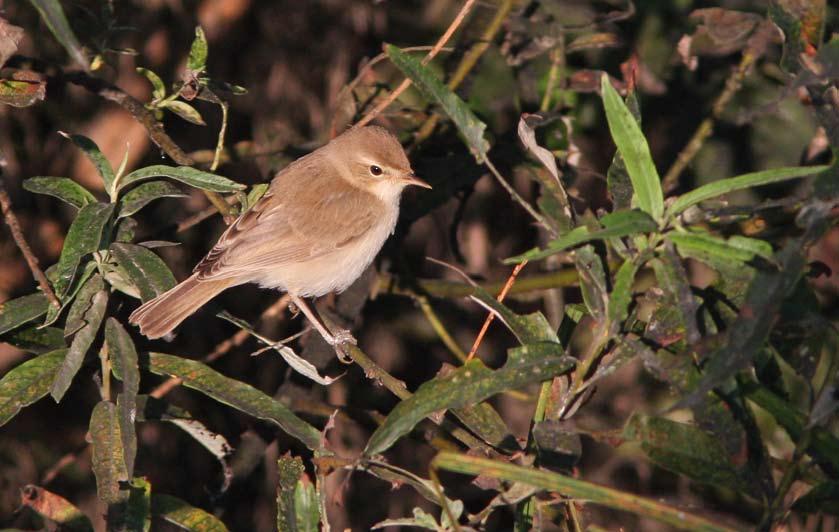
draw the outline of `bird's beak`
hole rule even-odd
[[[402,180],[408,185],[414,185],[429,189],[432,189],[432,186],[425,181],[419,178],[412,172],[404,175]]]

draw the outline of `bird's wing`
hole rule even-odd
[[[296,169],[278,176],[270,189],[253,208],[245,213],[228,228],[211,251],[196,267],[200,279],[220,279],[234,277],[247,277],[257,272],[280,267],[285,263],[307,261],[327,254],[350,244],[368,232],[383,215],[385,206],[377,197],[348,183],[336,175],[316,171],[308,165],[297,165]],[[301,175],[302,170],[310,170]]]

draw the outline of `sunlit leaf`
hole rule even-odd
[[[372,435],[365,448],[365,455],[370,456],[382,453],[423,419],[434,412],[475,404],[505,390],[518,388],[530,383],[546,381],[572,368],[575,363],[571,358],[560,356],[563,352],[559,344],[542,343],[510,350],[507,363],[498,370],[490,370],[480,360],[474,359],[444,376],[427,381],[410,397],[402,401],[393,409],[384,422]]]
[[[63,397],[81,366],[87,353],[93,342],[99,329],[107,307],[108,291],[102,290],[93,295],[91,305],[84,315],[85,325],[76,332],[60,369],[56,374],[49,392],[55,401],[59,402]]]
[[[166,197],[187,197],[179,188],[167,181],[160,180],[143,183],[135,187],[121,197],[119,201],[119,212],[118,217],[121,218],[135,214],[148,204],[156,199]]]
[[[643,516],[668,524],[677,528],[694,531],[713,532],[732,531],[733,529],[712,522],[702,517],[687,512],[683,509],[669,506],[654,500],[577,479],[571,476],[513,464],[504,461],[470,456],[446,451],[438,453],[432,462],[432,468],[446,470],[471,475],[479,475],[532,485],[553,493],[558,493],[570,498],[588,501],[592,503]]]
[[[120,190],[136,182],[156,177],[168,177],[200,189],[218,192],[233,192],[244,190],[246,186],[235,182],[222,176],[199,170],[187,166],[173,167],[165,165],[154,165],[133,171],[123,177],[119,184]]]
[[[174,276],[164,262],[154,253],[145,247],[126,243],[113,243],[110,248],[118,264],[123,270],[127,277],[127,281],[137,288],[143,302],[147,301],[165,292],[177,284]]]
[[[0,380],[0,426],[4,425],[16,415],[23,407],[31,405],[48,393],[54,376],[63,362],[68,349],[59,349],[33,358],[8,371]]]
[[[44,518],[57,524],[63,530],[78,532],[93,532],[94,529],[88,517],[75,506],[66,499],[39,486],[28,485],[21,488],[21,505],[29,507]]]
[[[45,295],[39,291],[38,292],[7,301],[0,306],[0,335],[10,331],[45,314],[50,305]]]
[[[197,74],[203,72],[206,67],[206,62],[208,54],[208,44],[203,29],[198,25],[195,30],[195,38],[192,43],[187,62],[187,68],[191,71]]]
[[[103,181],[105,190],[109,193],[112,191],[115,175],[112,165],[104,155],[94,141],[87,137],[80,135],[72,134],[68,134],[61,132],[61,134],[72,141],[86,156],[95,167]]]
[[[53,286],[56,293],[62,301],[66,297],[83,257],[98,250],[103,236],[103,231],[111,219],[114,209],[114,204],[92,203],[81,208],[71,226],[65,239],[61,255],[56,266],[55,279]]]
[[[183,385],[196,390],[221,402],[255,417],[272,422],[313,450],[320,447],[320,432],[312,426],[299,418],[285,405],[245,383],[226,377],[200,362],[160,353],[150,353],[149,369],[154,373],[167,375],[183,379]]]
[[[69,24],[59,0],[29,0],[38,11],[42,19],[58,41],[65,49],[73,60],[86,72],[89,68],[89,62],[79,42]]]
[[[423,64],[420,60],[392,45],[385,45],[385,52],[391,60],[413,83],[423,95],[427,99],[438,104],[460,131],[472,153],[479,162],[483,162],[490,147],[484,136],[486,125],[478,119],[468,106]]]
[[[755,187],[813,175],[827,170],[829,166],[811,166],[809,167],[800,167],[778,168],[756,172],[708,183],[678,197],[669,208],[669,214],[674,215],[679,214],[691,206],[710,199],[729,193]]]
[[[201,532],[227,532],[225,525],[211,514],[201,509],[193,507],[182,500],[169,495],[153,494],[151,498],[151,511],[153,516],[158,517],[187,530]]]
[[[112,402],[102,400],[95,406],[91,415],[89,431],[92,441],[92,468],[96,478],[98,499],[109,504],[123,502],[127,500],[129,493],[127,489],[122,489],[121,484],[129,480],[125,462],[117,406]]]
[[[623,159],[633,187],[638,207],[657,221],[661,220],[664,208],[663,199],[659,175],[653,162],[647,142],[639,125],[629,109],[612,86],[606,74],[601,79],[601,93],[611,134],[614,141]]]
[[[39,177],[30,178],[25,180],[22,185],[25,190],[35,193],[49,195],[62,200],[78,208],[80,208],[90,203],[94,203],[96,199],[89,191],[71,179],[63,177]]]

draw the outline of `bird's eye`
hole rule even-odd
[[[370,173],[374,176],[378,177],[382,175],[384,173],[383,172],[382,168],[376,165],[371,165],[369,169]]]

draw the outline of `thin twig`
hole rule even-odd
[[[116,103],[132,115],[139,123],[145,127],[152,141],[176,163],[183,166],[191,166],[195,163],[192,158],[179,147],[165,131],[163,125],[157,120],[152,112],[145,107],[143,103],[121,89],[102,80],[82,72],[75,72],[62,75],[63,79],[84,88],[106,100]],[[226,223],[231,223],[234,219],[230,207],[219,193],[209,191],[203,191],[208,199],[222,215]]]
[[[518,193],[500,173],[488,158],[484,157],[484,163],[502,187],[509,193],[513,200],[517,202],[541,225],[554,237],[558,236],[556,231],[546,219],[540,214],[523,198]]]
[[[715,123],[720,117],[728,103],[740,88],[745,77],[755,60],[755,56],[747,51],[743,55],[739,65],[730,75],[727,79],[723,90],[713,104],[711,114],[702,121],[689,141],[677,156],[676,160],[667,172],[662,181],[662,187],[665,193],[672,192],[678,185],[678,178],[690,162],[696,155],[704,144],[705,140],[712,134]]]
[[[226,355],[232,348],[240,346],[246,340],[250,337],[250,333],[244,329],[240,329],[232,336],[218,344],[211,353],[205,356],[201,361],[205,363],[210,363]],[[274,303],[263,311],[257,321],[262,321],[279,316],[288,306],[290,298],[286,293]],[[172,390],[183,382],[181,378],[171,377],[155,388],[149,395],[155,398],[159,399],[168,394]]]
[[[455,18],[444,33],[422,61],[423,66],[427,64],[440,52],[456,30],[462,23],[465,18],[476,2],[476,0],[467,0]],[[410,78],[406,78],[393,92],[370,111],[353,127],[363,127],[371,121],[394,101],[410,86],[412,82]]]
[[[469,283],[438,279],[418,279],[404,280],[400,277],[384,274],[380,274],[374,288],[374,293],[396,295],[414,298],[423,295],[451,299],[473,296],[476,285],[490,293],[498,293],[503,287],[505,283],[497,282],[483,283],[474,285]],[[508,294],[518,294],[564,287],[576,286],[579,282],[578,271],[574,268],[566,268],[554,272],[535,274],[519,278]]]
[[[4,219],[12,234],[13,239],[23,255],[34,277],[38,283],[41,289],[51,304],[57,308],[61,308],[61,304],[52,289],[45,275],[39,266],[39,262],[26,241],[21,229],[17,218],[12,208],[11,201],[1,180],[0,183],[0,204]]]
[[[513,6],[513,0],[502,0],[499,5],[494,16],[482,33],[478,41],[464,55],[448,82],[447,86],[451,91],[457,89],[492,43]],[[416,134],[415,143],[420,143],[431,134],[439,119],[440,115],[432,113],[421,126]]]
[[[495,318],[495,314],[490,311],[466,359],[468,361],[474,357],[490,325]],[[498,296],[497,300],[500,304],[509,292],[515,281],[519,273],[527,263],[527,260],[524,261],[516,265]]]

